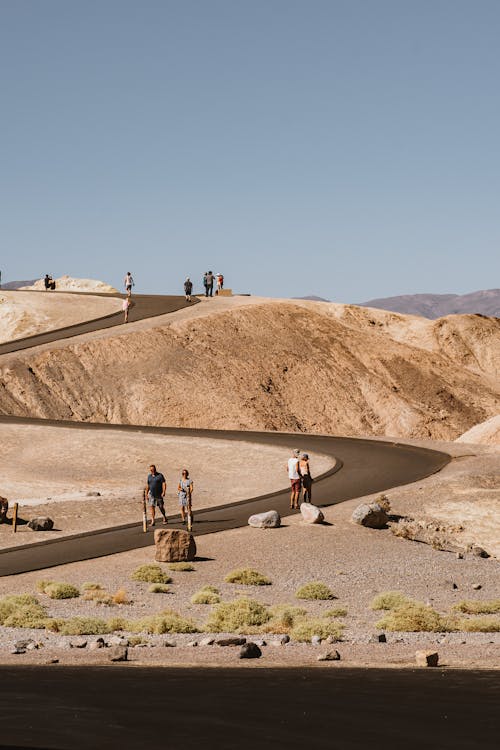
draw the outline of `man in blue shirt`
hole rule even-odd
[[[151,510],[151,520],[150,525],[155,526],[155,508],[158,507],[163,517],[163,524],[167,524],[167,519],[164,507],[164,498],[166,490],[166,480],[162,473],[158,472],[155,465],[151,465],[147,480],[147,485],[145,489],[147,494],[147,503]]]

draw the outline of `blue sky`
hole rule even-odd
[[[66,273],[120,284],[126,269],[134,273],[138,291],[178,293],[187,274],[199,287],[204,270],[222,271],[235,291],[274,296],[319,295],[346,303],[410,292],[458,293],[500,286],[500,97],[500,3],[493,0],[209,0],[0,0],[0,76],[2,131],[0,143],[1,269],[4,280]]]

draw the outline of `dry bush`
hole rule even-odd
[[[170,563],[167,567],[172,571],[190,572],[195,571],[195,567],[191,563],[187,562],[176,562]]]
[[[246,568],[242,569],[237,569],[227,574],[225,578],[225,582],[246,585],[254,585],[258,586],[265,585],[271,585],[271,581],[267,577],[255,570],[250,568]]]
[[[328,600],[335,599],[335,596],[327,585],[321,582],[311,582],[306,584],[305,584],[298,589],[295,595],[298,599],[317,600]]]
[[[126,630],[128,625],[128,621],[124,618],[119,616],[115,616],[108,619],[107,623],[111,632],[117,631],[121,631]]]
[[[137,633],[144,632],[154,634],[177,633],[193,633],[200,632],[199,628],[195,622],[183,617],[174,611],[170,610],[166,610],[158,614],[128,622],[126,630]]]
[[[262,630],[267,633],[286,634],[290,632],[293,627],[307,615],[307,611],[302,608],[287,604],[279,604],[270,608],[271,620],[263,626]]]
[[[100,584],[92,582],[85,582],[81,587],[83,591],[92,590],[99,590],[103,588]]]
[[[45,627],[48,618],[45,607],[42,606],[35,597],[30,594],[22,594],[20,595],[8,595],[0,599],[0,625],[7,627],[12,627],[41,629]]]
[[[343,617],[347,616],[348,612],[346,608],[340,607],[336,607],[338,608],[333,608],[328,610],[324,612],[324,617],[333,617],[331,618]]]
[[[309,642],[313,636],[319,636],[322,640],[330,636],[337,641],[341,640],[343,629],[341,624],[320,618],[314,618],[308,619],[304,618],[297,623],[292,629],[290,634],[292,639],[301,642]]]
[[[456,624],[456,630],[464,632],[486,632],[484,633],[500,632],[500,618],[482,616],[484,617],[464,618],[460,619]]]
[[[131,602],[125,589],[119,588],[112,596],[112,602],[116,605],[121,605],[130,604]]]
[[[136,646],[140,645],[147,642],[146,639],[140,636],[130,636],[132,637],[128,638],[129,646],[133,647]]]
[[[76,598],[80,596],[80,592],[78,588],[71,584],[62,582],[54,582],[48,584],[45,586],[44,593],[52,599],[65,599]]]
[[[37,591],[40,593],[45,593],[46,587],[54,583],[52,580],[47,580],[41,579],[43,580],[38,581],[36,585]]]
[[[148,588],[148,592],[151,593],[168,593],[170,592],[170,588],[168,585],[159,583],[157,584],[151,584]]]
[[[171,583],[172,579],[163,571],[159,565],[151,564],[145,564],[136,569],[131,576],[132,580],[150,583],[161,583],[166,584]]]
[[[222,602],[216,605],[210,615],[205,625],[204,629],[208,632],[247,633],[249,628],[261,627],[271,619],[271,615],[267,607],[254,600],[246,598],[240,598],[230,602]]]
[[[500,599],[485,601],[468,600],[464,600],[456,604],[452,609],[456,611],[467,614],[494,614],[500,612]]]
[[[380,629],[391,631],[412,632],[447,632],[455,628],[448,622],[431,607],[420,602],[412,601],[406,601],[406,603],[389,611],[385,615],[376,625]]]
[[[104,590],[99,588],[100,589],[88,589],[83,596],[84,601],[93,601],[97,605],[113,606],[113,599],[110,593]]]
[[[377,500],[375,501],[378,506],[386,513],[389,514],[391,510],[391,506],[389,498],[384,494],[381,494]]]
[[[211,605],[220,603],[221,599],[218,591],[215,587],[211,586],[205,586],[193,595],[190,600],[192,604],[204,604]]]
[[[98,618],[78,617],[67,619],[52,620],[47,624],[47,629],[65,635],[100,635],[112,632],[111,628],[107,622]]]
[[[397,591],[387,591],[376,595],[370,604],[370,608],[373,610],[391,610],[397,607],[399,607],[405,604],[409,601],[405,595]]]

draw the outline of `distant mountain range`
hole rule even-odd
[[[29,286],[33,285],[38,279],[31,280],[23,280],[13,281],[2,283],[1,288],[3,290],[13,290],[21,288],[19,287]]]
[[[359,304],[363,306],[377,308],[405,314],[419,315],[431,319],[437,318],[453,314],[480,314],[495,317],[500,317],[500,289],[491,289],[478,291],[464,295],[446,294],[427,294],[405,295],[385,298],[375,299]]]

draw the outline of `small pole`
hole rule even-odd
[[[16,533],[17,529],[18,506],[18,502],[15,502],[13,508],[13,519],[12,523],[13,527],[13,532]]]
[[[147,531],[147,519],[146,498],[146,492],[144,489],[143,494],[143,518],[142,516],[143,524],[143,532],[146,533]]]

